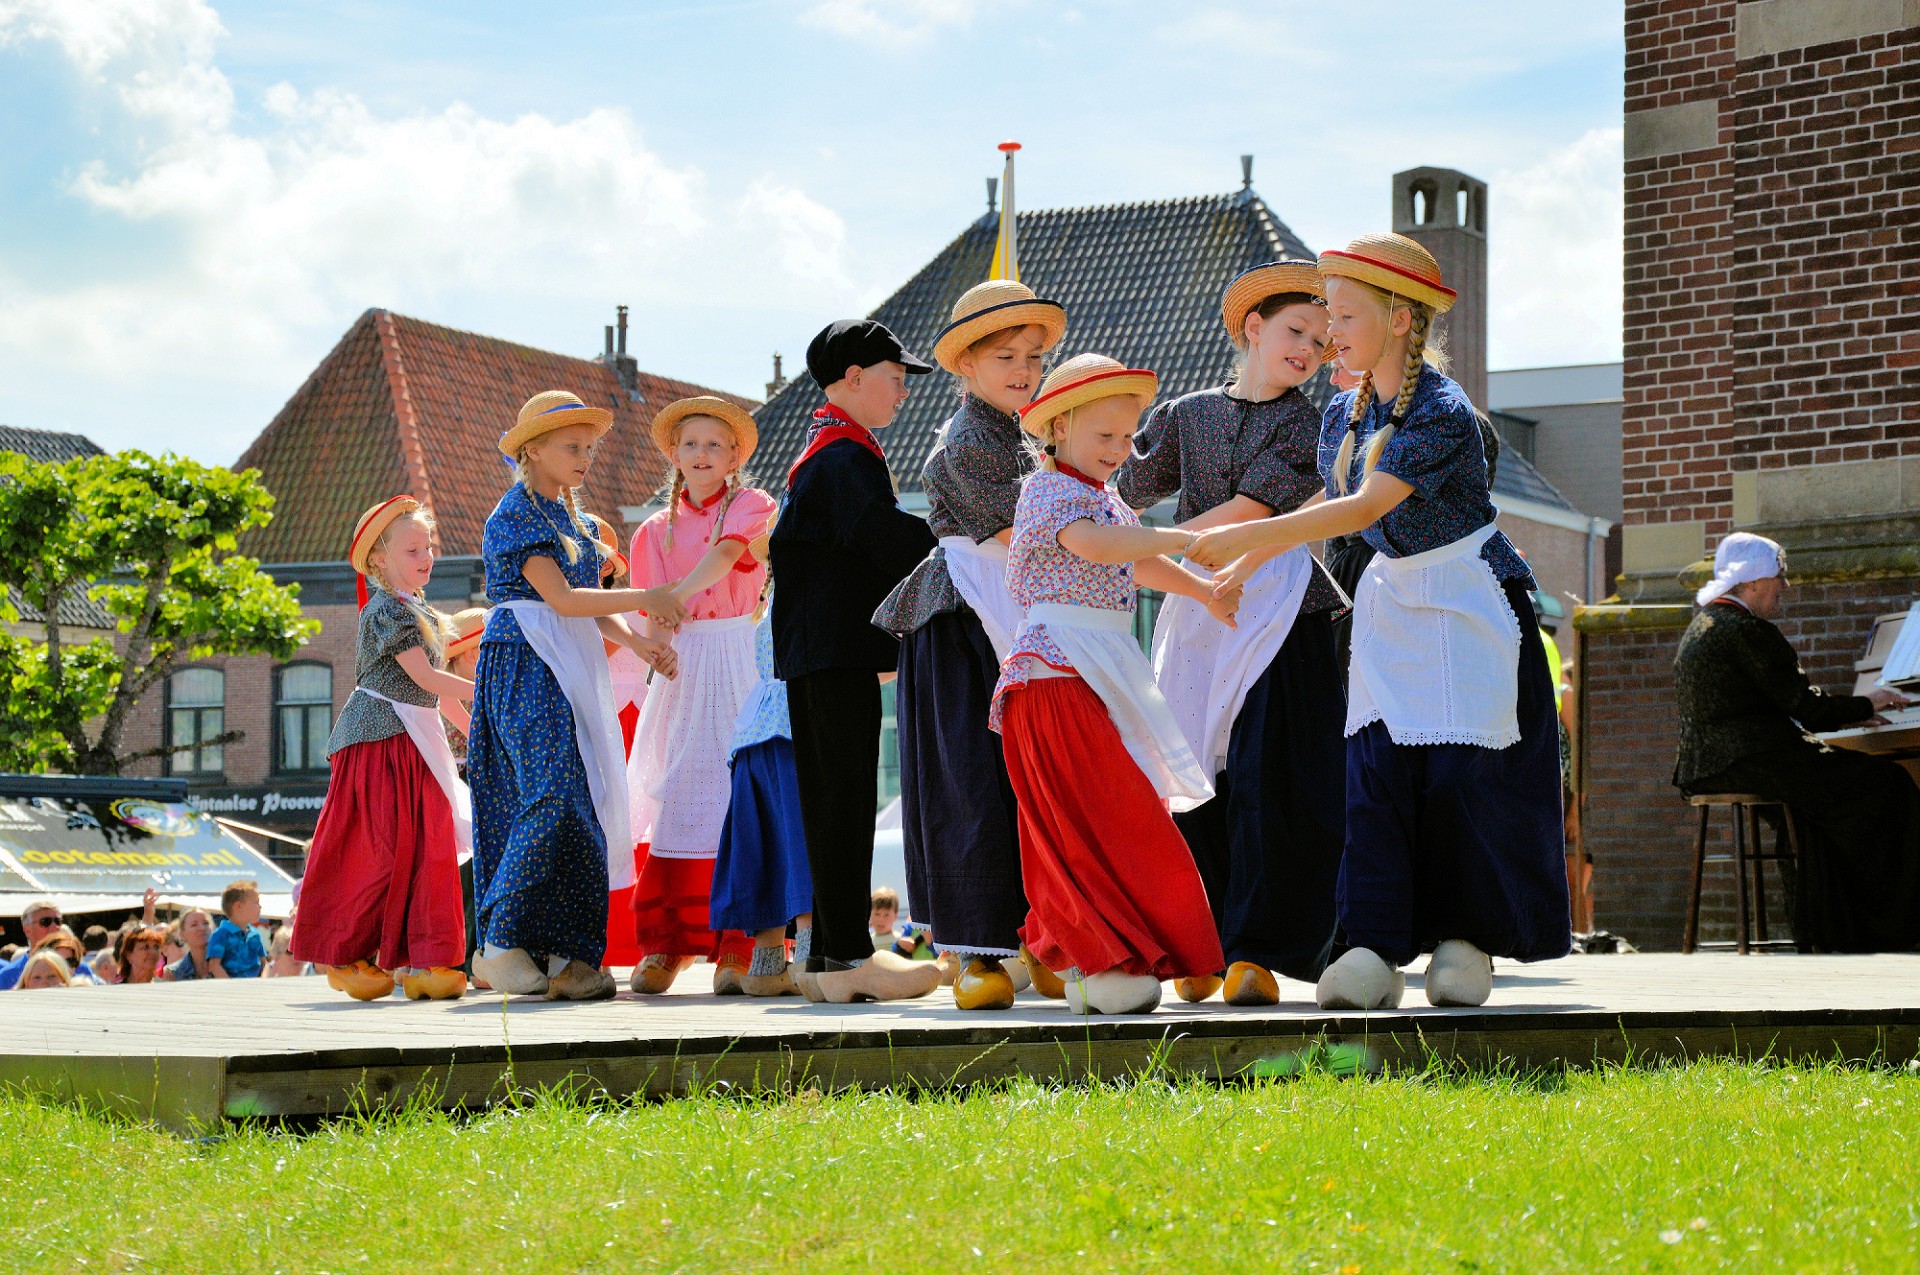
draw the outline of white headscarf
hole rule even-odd
[[[1725,595],[1739,584],[1785,575],[1784,550],[1776,541],[1752,533],[1734,532],[1723,538],[1716,551],[1714,577],[1696,593],[1696,605],[1704,606]]]

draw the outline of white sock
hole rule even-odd
[[[511,949],[506,949],[494,944],[489,943],[484,945],[482,954],[486,959],[493,960],[503,956]]]

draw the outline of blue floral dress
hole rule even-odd
[[[484,524],[482,551],[489,614],[477,662],[468,763],[474,811],[474,871],[478,944],[524,949],[538,957],[559,955],[597,966],[605,953],[609,887],[606,841],[594,808],[568,702],[551,670],[525,639],[515,614],[500,603],[540,599],[522,572],[527,560],[541,555],[554,561],[573,588],[595,588],[600,575],[600,555],[586,532],[571,525],[565,506],[515,483]],[[562,536],[575,542],[578,558],[570,563]]]

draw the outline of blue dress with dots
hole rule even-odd
[[[538,958],[557,955],[599,965],[605,952],[609,887],[607,849],[576,740],[571,709],[553,672],[526,641],[514,613],[498,603],[539,598],[522,573],[527,560],[538,555],[552,559],[575,589],[597,587],[600,571],[599,554],[587,533],[571,525],[565,506],[515,483],[485,523],[482,548],[486,593],[492,604],[478,656],[467,773],[474,803],[474,874],[478,943],[524,949]],[[563,534],[577,545],[578,559],[569,563]]]

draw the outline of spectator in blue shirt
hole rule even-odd
[[[207,943],[207,968],[213,978],[254,978],[262,974],[266,959],[265,945],[253,927],[260,915],[261,907],[257,883],[253,881],[234,881],[223,891],[221,904],[224,918],[214,930]]]
[[[31,902],[22,913],[22,923],[27,937],[20,953],[0,966],[0,990],[12,989],[16,986],[24,969],[36,947],[64,924],[63,914],[56,903],[45,900]]]

